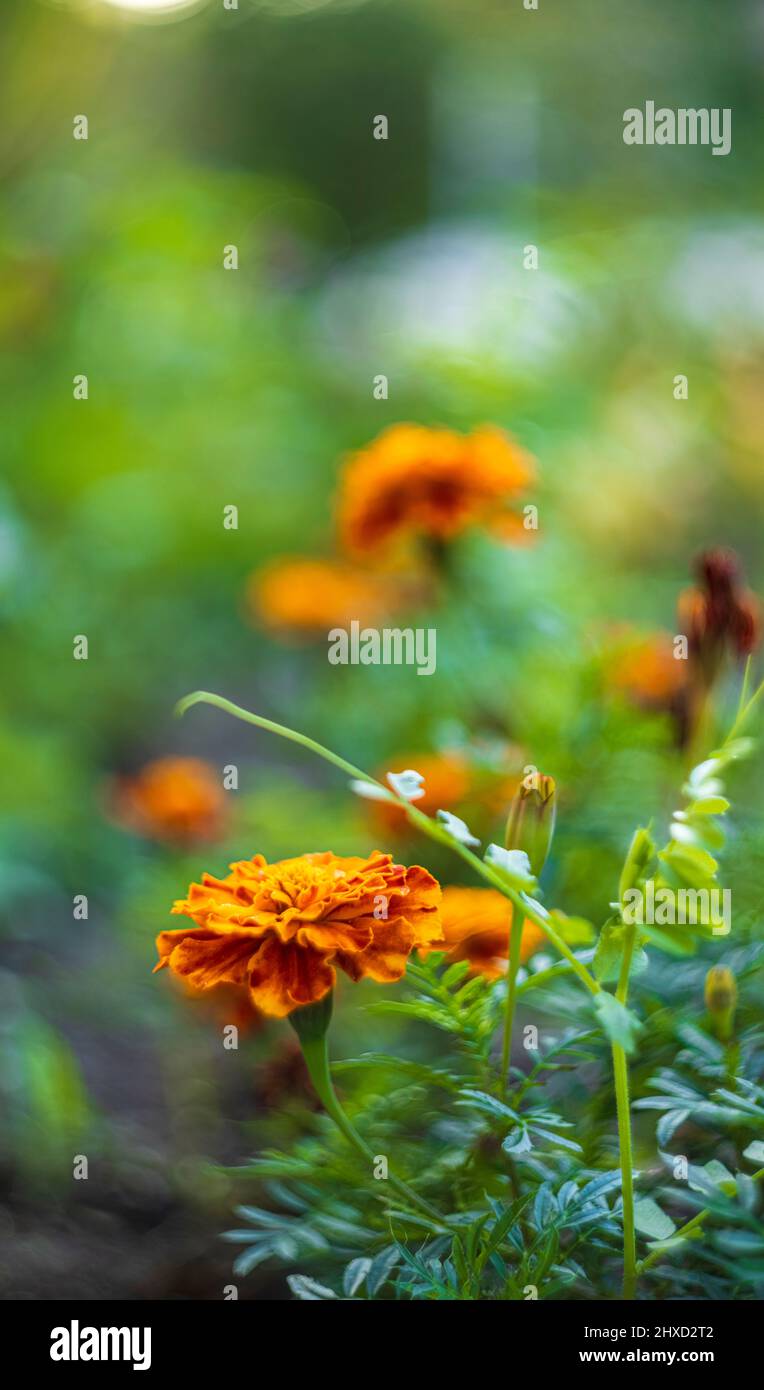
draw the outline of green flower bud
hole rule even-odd
[[[527,854],[532,874],[538,879],[547,858],[553,837],[556,817],[556,786],[553,777],[534,772],[528,775],[521,784],[511,804],[505,834],[505,847],[509,850],[520,850]]]
[[[644,877],[648,867],[655,853],[655,846],[647,828],[638,828],[634,834],[622,870],[619,886],[619,900],[623,903],[625,894],[638,885]]]
[[[720,1041],[728,1041],[732,1036],[737,999],[737,984],[733,973],[727,966],[714,966],[708,971],[705,981],[704,998],[714,1033]]]

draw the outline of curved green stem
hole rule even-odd
[[[309,1039],[301,1038],[300,1043],[311,1080],[326,1111],[350,1144],[366,1162],[373,1165],[375,1157],[350,1121],[338,1099],[330,1076],[327,1035]],[[387,1180],[391,1186],[407,1204],[423,1212],[441,1231],[446,1227],[442,1216],[401,1179],[389,1172]]]
[[[251,712],[216,694],[205,691],[196,691],[183,698],[176,704],[174,712],[180,718],[191,708],[197,704],[204,703],[212,705],[237,718],[305,747],[355,778],[368,782],[379,787],[383,785],[326,747],[299,732]],[[383,787],[386,792],[391,790]]]
[[[514,910],[509,935],[506,1006],[504,1024],[500,1081],[501,1095],[506,1092],[511,1055],[512,1036],[517,994],[517,976],[519,967],[524,919],[516,910]]]

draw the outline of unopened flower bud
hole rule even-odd
[[[705,981],[704,996],[714,1033],[720,1041],[728,1041],[732,1034],[737,998],[737,984],[733,973],[727,966],[714,966],[708,971]]]
[[[622,870],[619,887],[619,897],[622,903],[625,895],[642,881],[653,857],[655,852],[655,847],[647,828],[638,828],[634,834]]]
[[[548,855],[554,832],[556,816],[556,785],[552,777],[535,772],[528,775],[520,785],[511,805],[505,833],[505,847],[509,850],[520,850],[527,854],[532,874],[538,879]]]

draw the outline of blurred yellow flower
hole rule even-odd
[[[357,557],[371,554],[400,538],[414,533],[447,542],[472,525],[483,525],[509,539],[528,540],[533,534],[523,528],[523,518],[512,509],[535,476],[532,458],[497,428],[486,426],[466,436],[449,429],[397,423],[348,459],[341,480],[338,507],[339,534],[344,550]]]

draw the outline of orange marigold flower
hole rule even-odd
[[[373,623],[388,614],[397,604],[394,587],[384,579],[340,562],[304,557],[284,557],[274,561],[250,577],[247,587],[247,606],[252,615],[271,629],[308,635],[318,632],[324,635],[329,628],[356,620],[363,624]]]
[[[681,692],[686,682],[685,663],[674,656],[674,644],[672,636],[665,632],[657,632],[647,635],[625,634],[612,656],[608,676],[610,686],[639,703],[664,707],[669,706]]]
[[[449,429],[398,423],[385,431],[366,447],[348,458],[342,478],[338,508],[340,537],[346,550],[353,555],[367,555],[406,534],[417,533],[447,542],[472,525],[483,524],[513,540],[522,528],[511,506],[526,489],[534,476],[532,459],[515,442],[494,427],[483,427],[466,436]]]
[[[216,770],[202,760],[182,757],[166,757],[149,762],[135,776],[118,779],[113,789],[112,802],[115,816],[125,827],[152,838],[178,843],[185,843],[214,838],[221,828],[224,813],[225,795]]]
[[[383,983],[398,980],[404,973],[410,951],[440,939],[440,885],[424,868],[395,865],[391,855],[376,851],[368,858],[335,856],[332,852],[311,853],[269,865],[261,854],[231,865],[228,877],[222,880],[205,873],[200,884],[190,885],[188,898],[175,901],[173,913],[189,916],[197,925],[161,932],[156,940],[160,959],[156,969],[166,966],[201,989],[227,981],[248,989],[252,1001],[263,1013],[282,1018],[301,1006],[318,1002],[334,987],[338,967],[356,982],[365,976]]]
[[[491,979],[497,978],[507,971],[509,933],[514,905],[496,889],[450,886],[443,889],[442,906],[443,938],[449,953],[455,961],[465,960],[470,963],[472,975],[481,974]],[[523,927],[520,960],[524,963],[534,954],[544,941],[544,934],[533,922],[526,920]]]

